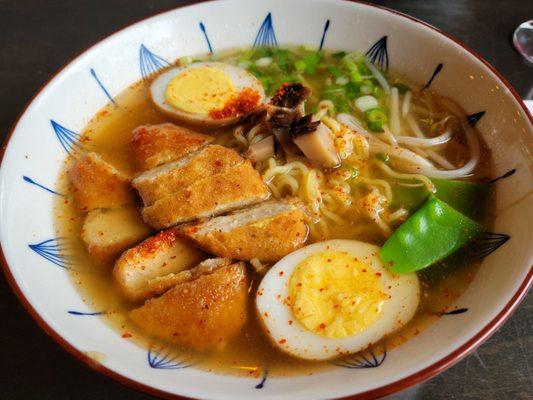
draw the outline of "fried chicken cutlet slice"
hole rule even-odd
[[[162,197],[149,206],[143,208],[142,212],[145,222],[157,229],[165,228],[202,218],[214,216],[261,202],[269,198],[270,192],[258,173],[248,160],[229,168],[222,172],[198,180],[186,187]]]
[[[196,278],[178,284],[159,297],[147,300],[143,306],[134,310],[130,314],[131,319],[145,332],[152,336],[198,350],[210,349],[223,347],[225,343],[237,334],[245,323],[247,315],[247,295],[248,287],[245,266],[243,262],[233,263],[226,259],[205,260],[215,265],[220,264],[213,272],[201,275]]]
[[[217,256],[249,261],[255,258],[265,262],[274,262],[304,245],[308,234],[307,217],[302,203],[295,199],[281,201],[267,201],[243,210],[236,211],[227,215],[216,217],[209,220],[186,225],[181,228],[182,232],[199,246],[208,252]]]
[[[163,123],[154,125],[148,124],[137,127],[133,132],[133,136],[131,142],[133,150],[137,163],[142,170],[146,170],[151,169],[163,164],[178,160],[184,156],[200,149],[213,141],[213,137],[196,132],[192,130],[169,123]]]

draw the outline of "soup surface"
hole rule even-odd
[[[298,197],[309,215],[307,244],[333,239],[347,239],[383,246],[396,230],[416,212],[439,179],[479,182],[490,175],[490,158],[478,137],[479,155],[473,168],[466,173],[454,172],[468,164],[472,150],[463,122],[464,114],[453,102],[427,90],[420,90],[399,76],[379,70],[362,57],[341,52],[316,52],[301,48],[240,50],[216,56],[216,60],[242,68],[257,77],[269,99],[284,84],[297,82],[312,90],[304,111],[329,129],[340,163],[333,168],[320,166],[301,155],[293,157],[280,141],[275,154],[253,163],[274,198]],[[70,172],[80,155],[75,155],[66,161],[58,186],[59,192],[72,194],[58,201],[56,207],[57,233],[68,241],[72,259],[71,277],[88,308],[103,313],[100,317],[116,329],[125,340],[135,341],[140,346],[162,350],[205,370],[258,377],[267,370],[274,375],[312,374],[322,369],[335,367],[330,360],[304,360],[289,355],[274,344],[256,311],[255,300],[258,287],[274,262],[264,262],[254,259],[247,262],[247,319],[239,332],[217,349],[195,350],[148,334],[131,320],[130,312],[142,305],[144,300],[128,300],[117,287],[112,275],[113,265],[99,265],[88,251],[82,237],[87,212],[78,206]],[[239,123],[221,127],[201,127],[174,120],[156,106],[150,97],[150,82],[140,81],[125,90],[94,116],[85,129],[80,141],[84,152],[94,152],[128,176],[138,176],[141,172],[132,145],[132,132],[141,125],[171,122],[215,137],[215,143],[243,152],[266,136],[260,128],[244,131]],[[420,296],[416,314],[404,326],[371,345],[374,352],[379,353],[399,345],[420,332],[444,313],[453,310],[458,298],[472,280],[478,267],[459,251],[454,255],[431,262],[429,266],[416,272],[420,281]],[[182,58],[175,63],[181,66],[212,58],[207,56],[196,59]],[[439,172],[428,178],[423,161]],[[474,216],[487,227],[490,223],[486,214]],[[143,205],[139,200],[130,207],[137,214]],[[424,195],[417,205],[412,204],[422,191]]]

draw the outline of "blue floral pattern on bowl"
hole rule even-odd
[[[37,254],[52,263],[59,267],[67,269],[70,268],[70,257],[68,253],[68,247],[64,238],[53,238],[34,244],[29,244],[28,247]]]
[[[148,365],[152,368],[156,369],[171,370],[189,368],[192,364],[189,362],[180,360],[178,357],[172,354],[161,349],[150,348],[148,351],[147,356]]]
[[[333,360],[332,364],[340,367],[351,369],[359,369],[376,368],[383,364],[387,356],[387,352],[384,347],[379,351],[372,348],[334,361]]]
[[[161,57],[152,52],[142,43],[139,50],[139,61],[141,76],[145,81],[151,76],[157,72],[161,69],[170,65],[170,63]]]
[[[67,153],[71,155],[75,152],[81,150],[82,146],[79,141],[80,135],[77,133],[65,127],[58,123],[54,120],[50,120],[51,125],[60,144]]]
[[[253,44],[253,47],[277,47],[278,43],[274,29],[272,18],[272,14],[269,12],[260,27]]]

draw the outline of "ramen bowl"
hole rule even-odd
[[[477,54],[453,38],[422,22],[393,11],[360,3],[323,0],[250,2],[242,0],[203,3],[170,11],[142,21],[111,36],[89,49],[65,67],[40,90],[22,114],[5,142],[0,177],[0,229],[4,271],[14,291],[40,326],[74,356],[96,370],[132,387],[166,398],[249,399],[280,399],[373,398],[393,393],[430,378],[462,359],[497,330],[526,294],[532,280],[533,162],[531,152],[533,140],[532,118],[516,93],[500,74]],[[402,345],[379,354],[368,353],[355,357],[349,362],[314,374],[286,377],[269,376],[267,367],[261,376],[252,378],[216,374],[199,369],[172,355],[141,347],[123,338],[101,319],[102,310],[92,309],[74,287],[66,269],[74,268],[63,255],[62,240],[55,236],[53,207],[60,193],[55,186],[64,161],[84,127],[94,114],[124,89],[183,56],[240,47],[294,45],[365,52],[374,63],[404,75],[413,83],[430,88],[455,100],[467,112],[469,124],[476,126],[492,154],[494,166],[492,184],[495,190],[494,221],[491,232],[479,252],[482,264],[470,285],[457,301],[452,312],[443,312],[436,322]]]

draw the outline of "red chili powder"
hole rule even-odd
[[[244,88],[239,94],[228,101],[223,108],[210,110],[209,116],[215,119],[220,119],[238,116],[245,114],[255,109],[260,100],[260,96],[258,92],[250,88]]]

